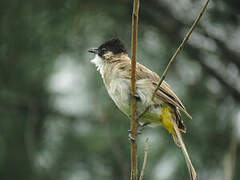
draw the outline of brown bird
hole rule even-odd
[[[176,135],[171,120],[175,120],[177,124],[180,131],[186,132],[186,128],[184,124],[179,110],[183,111],[190,119],[192,117],[187,113],[186,109],[180,100],[170,88],[170,87],[164,80],[157,92],[153,102],[151,98],[154,91],[160,79],[158,75],[141,64],[137,63],[136,68],[136,87],[137,109],[137,113],[140,114],[148,107],[150,107],[149,111],[140,119],[140,124],[147,124],[150,126],[158,125],[162,125],[174,136]],[[121,41],[118,39],[113,39],[102,44],[99,48],[90,49],[89,52],[96,54],[95,58],[90,62],[94,63],[102,76],[105,86],[110,96],[121,111],[129,117],[131,113],[130,101],[131,73],[131,59],[129,58],[125,48]]]
[[[157,91],[154,100],[152,100],[152,95],[160,79],[157,74],[141,64],[137,63],[136,66],[136,94],[135,96],[137,100],[137,116],[141,115],[148,107],[150,109],[139,119],[139,123],[143,126],[147,125],[150,126],[163,125],[173,137],[175,143],[179,146],[181,146],[189,168],[193,168],[185,147],[179,134],[174,127],[174,122],[176,122],[177,127],[182,132],[186,132],[186,127],[181,116],[180,111],[184,112],[188,118],[191,118],[186,109],[180,100],[165,81],[163,81],[160,87]],[[91,62],[95,64],[103,79],[106,88],[110,96],[120,110],[130,118],[131,112],[130,100],[131,96],[131,61],[123,44],[119,39],[112,39],[104,43],[97,48],[89,49],[89,52],[96,54],[95,58]],[[193,169],[192,176],[196,174]]]

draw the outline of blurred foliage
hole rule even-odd
[[[130,146],[127,138],[129,125],[129,121],[116,107],[108,96],[101,79],[94,66],[88,62],[93,56],[87,53],[87,49],[99,45],[104,41],[114,37],[118,37],[123,40],[130,52],[131,18],[132,2],[124,0],[114,1],[107,0],[95,1],[58,0],[28,1],[9,0],[0,2],[0,112],[1,116],[0,127],[0,179],[5,180],[20,179],[27,180],[34,179],[38,180],[67,179],[73,180],[104,179],[127,180],[129,176],[129,171]],[[240,179],[240,153],[239,142],[240,112],[239,108],[240,96],[240,15],[240,3],[233,0],[225,1],[219,0],[210,2],[207,12],[185,48],[168,74],[167,80],[174,90],[182,100],[193,117],[193,121],[185,120],[188,130],[184,137],[188,149],[198,174],[199,179],[229,179],[233,170],[233,180]],[[185,1],[169,0],[149,0],[141,2],[140,8],[138,61],[160,74],[196,16],[203,2],[192,0]],[[161,127],[155,128],[146,128],[144,134],[139,137],[139,160],[142,164],[145,137],[150,137],[150,147],[145,179],[188,179],[188,172],[182,154],[172,141],[171,136]],[[236,149],[231,149],[232,143],[236,145]],[[230,165],[235,160],[235,168]]]

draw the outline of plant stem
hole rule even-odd
[[[143,180],[144,172],[147,162],[148,148],[149,144],[149,140],[147,137],[145,145],[144,159],[142,167],[141,174],[139,180]]]
[[[152,96],[152,100],[154,100],[156,93],[159,88],[161,84],[165,78],[171,65],[176,58],[177,56],[183,48],[193,31],[198,23],[204,12],[209,2],[209,0],[206,0],[206,1],[198,16],[191,27],[184,39],[170,60],[164,72],[161,77],[157,86]]]
[[[131,141],[131,180],[137,180],[137,134],[137,130],[138,122],[136,112],[136,100],[135,96],[136,92],[136,76],[135,78],[136,70],[136,62],[137,46],[137,42],[138,22],[138,18],[139,4],[139,0],[134,0],[133,5],[132,24],[132,39],[131,56],[132,54],[131,61],[131,98],[131,135],[134,140]]]

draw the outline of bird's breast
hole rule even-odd
[[[110,96],[115,103],[122,112],[129,116],[131,113],[130,99],[131,97],[131,83],[129,79],[124,79],[117,76],[111,76],[112,78],[108,80],[108,85],[105,83],[106,88]],[[151,106],[150,112],[146,114],[146,118],[150,118],[152,119],[156,118],[153,116],[157,115],[158,119],[161,112],[161,106],[151,104],[151,93],[152,91],[148,88],[144,86],[141,86],[141,81],[139,84],[139,82],[135,85],[137,85],[136,95],[138,96],[137,103],[137,114],[141,114],[148,106]]]
[[[131,83],[130,79],[123,78],[113,71],[108,71],[108,73],[105,72],[104,79],[104,83],[108,93],[117,106],[122,112],[128,116],[132,115],[131,114],[131,105],[130,101],[131,97]],[[151,99],[151,98],[154,88],[151,87],[152,83],[148,80],[147,80],[141,79],[143,80],[138,80],[136,83],[136,94],[138,99],[136,104],[137,108],[137,115],[139,115],[146,110],[146,108],[150,106],[151,107],[147,113],[140,119],[140,123],[145,124],[145,123],[149,123],[152,125],[158,125],[162,122],[161,121],[160,117],[162,113],[162,104],[155,104]]]
[[[114,77],[110,80],[109,85],[106,85],[107,90],[110,96],[115,103],[121,111],[128,115],[129,115],[130,111],[130,81],[128,80],[116,77]]]

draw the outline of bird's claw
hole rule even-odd
[[[148,121],[147,123],[139,124],[141,123],[138,124],[139,128],[142,128],[140,130],[142,131],[144,128],[150,124]]]
[[[132,96],[132,97],[136,99],[136,101],[140,101],[141,100],[139,95],[137,93]]]
[[[131,133],[129,133],[128,136],[129,141],[133,141],[131,142],[135,141],[135,138],[132,137]]]
[[[137,131],[137,135],[142,134],[142,129],[138,129]],[[131,133],[131,130],[129,128],[128,132]]]
[[[138,123],[138,126],[136,135],[138,135],[142,134],[142,132],[144,128],[145,127],[151,123],[146,123],[142,124]],[[128,138],[130,141],[134,141],[136,140],[132,137],[131,132],[132,132],[130,128],[128,131],[129,133]]]

